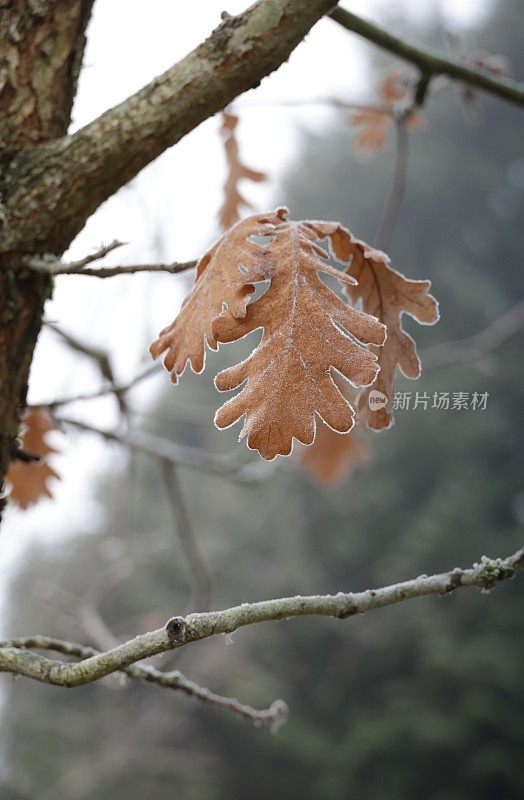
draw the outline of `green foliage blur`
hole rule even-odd
[[[19,680],[6,685],[0,739],[9,782],[22,797],[38,800],[139,800],[150,797],[201,800],[519,800],[524,796],[524,728],[522,607],[524,581],[514,580],[487,595],[465,589],[446,597],[421,599],[349,620],[299,620],[268,624],[186,648],[155,663],[180,669],[192,679],[261,707],[282,696],[290,706],[290,721],[276,736],[170,691],[110,679],[72,692]],[[266,483],[251,488],[180,469],[189,513],[213,577],[213,608],[280,595],[362,589],[474,562],[483,554],[505,556],[521,545],[524,516],[522,333],[479,362],[430,370],[415,384],[400,377],[398,389],[413,392],[490,392],[487,411],[400,410],[393,430],[368,437],[375,454],[372,464],[329,492],[315,486],[294,459],[282,462]],[[524,204],[524,162],[519,111],[481,95],[481,125],[468,125],[453,87],[430,102],[424,131],[413,133],[407,193],[390,250],[394,265],[413,278],[430,277],[441,304],[442,322],[429,330],[405,323],[423,348],[477,333],[524,296],[521,238]],[[118,638],[133,636],[189,609],[191,589],[158,466],[134,456],[124,468],[104,474],[98,493],[105,517],[100,525],[52,548],[35,547],[13,580],[8,631],[14,635],[41,633],[90,642],[89,602],[96,602],[104,619]],[[290,205],[293,218],[341,219],[361,238],[373,239],[391,176],[393,148],[364,163],[353,154],[347,124],[334,114],[332,127],[320,136],[303,131],[299,151],[275,201]],[[217,433],[208,422],[217,403],[210,377],[187,375],[176,390],[171,390],[137,423],[157,433],[216,450],[231,446],[236,432]],[[518,34],[519,1],[506,0],[471,38],[489,51],[509,56],[515,76],[524,75],[524,56]],[[211,357],[211,367],[231,362],[230,349]],[[354,40],[348,36],[348,70]]]

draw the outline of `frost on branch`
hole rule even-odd
[[[439,317],[437,300],[429,293],[430,280],[410,280],[390,267],[388,256],[351,236],[348,257],[350,264],[347,271],[358,283],[347,286],[345,290],[354,302],[361,301],[364,311],[377,317],[387,326],[387,340],[382,348],[370,348],[377,354],[380,372],[372,388],[384,394],[388,401],[385,406],[377,410],[370,408],[368,403],[369,389],[365,389],[360,395],[358,400],[359,416],[372,429],[382,429],[390,427],[393,423],[392,405],[397,365],[406,377],[414,379],[420,377],[421,367],[414,339],[402,329],[401,316],[406,313],[422,324],[431,325],[437,322]]]
[[[215,421],[219,428],[227,427],[245,417],[241,438],[246,435],[249,447],[258,450],[265,459],[291,453],[293,438],[310,445],[315,437],[316,413],[334,430],[345,434],[353,427],[354,411],[334,382],[332,371],[337,370],[355,386],[362,387],[372,383],[378,370],[377,356],[359,342],[380,346],[385,340],[385,327],[373,316],[353,308],[335,294],[319,277],[319,272],[334,277],[347,286],[355,284],[352,277],[327,264],[328,254],[317,242],[328,239],[331,256],[346,263],[352,239],[348,231],[337,223],[309,221],[294,222],[287,220],[287,209],[280,208],[275,211],[251,216],[227,231],[202,258],[197,267],[197,280],[179,315],[150,348],[154,358],[167,350],[164,363],[174,381],[183,371],[188,359],[196,372],[204,367],[205,342],[215,350],[218,343],[235,341],[260,328],[264,331],[261,343],[245,361],[220,373],[216,379],[216,387],[223,391],[235,389],[245,382],[244,388],[218,410]],[[268,290],[256,301],[249,303],[256,282],[271,281]],[[265,244],[255,244],[251,237],[269,237],[271,241]]]
[[[56,452],[46,441],[46,434],[55,427],[51,414],[44,407],[30,411],[24,418],[25,429],[22,440],[22,444],[24,451],[31,455],[40,457],[40,461],[30,463],[20,460],[13,461],[6,477],[7,482],[11,488],[9,496],[14,503],[24,510],[44,497],[53,497],[48,484],[51,478],[59,479],[60,477],[47,462],[47,456]]]
[[[291,453],[293,437],[305,444],[311,444],[315,438],[316,413],[333,429],[341,433],[351,430],[355,413],[333,381],[332,367],[355,385],[364,386],[373,382],[378,368],[376,356],[347,335],[367,344],[381,345],[385,338],[385,328],[374,317],[350,307],[321,281],[319,272],[335,277],[348,286],[354,285],[353,279],[326,263],[327,253],[316,243],[327,238],[332,257],[342,261],[351,235],[337,223],[286,220],[287,209],[278,209],[267,218],[273,223],[273,241],[266,246],[268,260],[262,273],[256,265],[246,271],[245,280],[253,282],[270,279],[269,289],[260,298],[247,306],[245,316],[240,319],[229,307],[213,323],[213,337],[220,342],[233,342],[260,328],[264,331],[261,343],[246,360],[218,374],[215,380],[217,388],[222,391],[235,389],[245,382],[244,388],[218,410],[215,420],[218,428],[227,428],[244,416],[244,423],[240,438],[247,435],[247,444],[267,459]]]
[[[236,136],[236,128],[238,124],[238,115],[223,111],[222,116],[221,132],[224,138],[224,145],[228,171],[227,179],[224,185],[224,201],[219,213],[219,222],[222,230],[226,230],[238,221],[241,207],[252,208],[251,204],[246,200],[240,192],[238,184],[243,179],[259,182],[266,180],[266,174],[248,167],[240,161],[238,142]]]

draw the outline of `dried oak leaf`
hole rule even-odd
[[[345,435],[338,433],[326,425],[322,424],[317,427],[315,440],[311,446],[303,450],[300,455],[301,463],[310,473],[317,483],[327,486],[339,482],[345,477],[349,477],[357,467],[368,464],[371,460],[371,451],[364,443],[358,433],[356,425],[349,433]],[[353,403],[355,392],[347,382],[334,378],[337,385],[349,402]]]
[[[198,373],[205,368],[205,343],[213,350],[217,350],[217,343],[212,332],[212,323],[226,304],[235,317],[245,316],[248,301],[255,288],[246,278],[244,271],[251,270],[258,275],[263,275],[266,267],[267,257],[266,250],[248,239],[253,236],[264,236],[272,233],[274,220],[271,214],[253,215],[239,223],[222,235],[216,243],[199,259],[196,269],[197,277],[193,290],[183,303],[181,311],[172,324],[161,331],[158,338],[150,347],[151,355],[156,358],[165,351],[164,365],[169,372],[173,383],[177,382],[178,376],[182,374],[189,359],[192,370]]]
[[[224,144],[228,173],[224,188],[224,201],[219,213],[219,222],[222,230],[226,230],[239,220],[241,207],[252,208],[251,204],[243,196],[240,192],[238,186],[240,180],[247,179],[256,182],[261,182],[267,179],[267,175],[262,172],[249,168],[240,161],[238,143],[235,131],[238,124],[238,116],[228,112],[223,112],[221,131],[224,137]]]
[[[405,73],[397,69],[391,69],[385,73],[378,85],[378,99],[383,107],[364,107],[350,115],[349,121],[352,126],[358,127],[359,131],[355,137],[354,142],[357,149],[362,155],[370,155],[381,149],[385,145],[388,138],[393,117],[392,113],[394,104],[407,101],[408,95],[408,86]],[[420,113],[413,111],[405,121],[405,125],[413,129],[421,128],[422,118]]]
[[[57,452],[46,441],[46,434],[55,428],[52,416],[46,408],[39,408],[30,411],[24,418],[25,431],[22,438],[22,447],[27,452],[41,457],[42,461],[30,463],[19,460],[13,461],[5,479],[10,486],[10,499],[23,510],[43,497],[53,497],[47,482],[52,478],[60,479],[60,477],[47,461],[47,456]]]
[[[371,108],[363,108],[353,113],[350,118],[350,125],[357,126],[361,128],[353,140],[358,152],[362,154],[372,154],[384,147],[389,134],[389,128],[391,121],[391,117],[388,112],[369,107]]]
[[[317,483],[327,486],[338,483],[344,478],[349,477],[358,466],[368,464],[371,460],[371,452],[362,441],[357,432],[353,430],[344,435],[334,431],[323,424],[318,426],[314,443],[303,452],[301,459],[303,466],[307,468]]]
[[[217,317],[212,327],[214,341],[231,343],[262,327],[263,335],[259,345],[246,360],[218,374],[214,382],[220,391],[233,390],[245,382],[244,388],[217,411],[215,422],[218,428],[227,428],[244,416],[245,420],[239,439],[247,435],[247,445],[268,460],[291,453],[293,438],[310,445],[315,437],[316,413],[335,431],[347,432],[353,427],[354,411],[332,379],[333,368],[358,387],[373,383],[378,368],[376,355],[355,342],[347,333],[361,342],[378,346],[385,341],[385,328],[375,317],[346,305],[319,277],[319,272],[335,277],[348,286],[353,285],[354,279],[326,264],[327,252],[316,242],[327,239],[331,256],[343,262],[351,240],[349,232],[337,223],[313,221],[292,222],[286,219],[288,209],[280,208],[266,217],[272,224],[272,240],[264,249],[266,256],[262,261],[253,260],[245,271],[244,280],[251,282],[270,280],[266,293],[245,308],[245,315],[239,315],[231,305]]]
[[[375,429],[389,428],[393,423],[392,405],[396,369],[397,365],[406,377],[414,379],[420,377],[421,367],[414,340],[403,330],[401,316],[405,312],[421,324],[432,325],[439,320],[438,302],[429,292],[431,282],[427,280],[411,280],[392,268],[386,254],[371,247],[364,242],[351,237],[348,258],[350,262],[347,272],[358,281],[356,285],[348,285],[345,290],[353,302],[361,301],[363,310],[377,317],[387,328],[387,340],[381,349],[370,347],[377,354],[380,371],[372,389],[363,390],[358,399],[359,415],[368,427]],[[370,391],[382,393],[388,401],[381,407],[371,408],[369,401]]]

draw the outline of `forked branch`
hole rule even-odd
[[[420,85],[420,92],[427,90],[428,79],[441,75],[482,90],[524,108],[524,89],[522,85],[508,79],[496,78],[486,72],[470,67],[466,64],[457,62],[444,57],[437,51],[427,48],[422,48],[391,33],[377,25],[366,20],[338,6],[330,14],[331,18],[347,30],[361,36],[379,47],[416,66],[425,79]]]
[[[81,259],[71,262],[65,262],[51,254],[30,257],[25,260],[26,266],[35,271],[49,274],[53,276],[64,275],[79,275],[102,278],[112,277],[143,272],[164,272],[175,274],[194,268],[196,260],[185,262],[174,262],[170,264],[144,264],[111,266],[95,268],[87,266],[95,261],[103,258],[109,253],[125,244],[116,240],[107,245],[103,246],[93,253]]]
[[[343,619],[417,597],[447,594],[461,587],[476,587],[486,592],[497,584],[514,576],[516,572],[524,567],[524,547],[505,559],[483,557],[469,569],[458,568],[430,576],[422,575],[411,580],[376,589],[353,593],[339,593],[335,595],[297,596],[244,604],[221,611],[194,613],[184,617],[172,617],[164,627],[138,636],[105,652],[100,653],[78,645],[66,643],[56,646],[56,641],[38,637],[0,641],[0,671],[23,676],[45,683],[61,686],[72,687],[91,683],[115,672],[124,671],[134,677],[168,686],[172,680],[167,676],[160,678],[148,667],[136,667],[139,661],[218,634],[230,634],[244,626],[302,616],[327,616]],[[43,647],[83,659],[77,662],[55,660],[28,651],[29,648],[39,649]],[[195,696],[199,693],[187,691]]]
[[[164,672],[150,665],[134,664],[122,670],[129,678],[181,692],[206,704],[226,710],[242,719],[253,722],[256,726],[266,725],[275,733],[286,721],[288,712],[287,705],[281,700],[275,700],[267,709],[256,709],[233,698],[219,695],[187,678],[178,670]],[[14,648],[25,652],[30,658],[33,654],[29,650],[45,650],[80,659],[87,659],[98,655],[98,651],[90,647],[44,636],[35,636],[10,639],[0,643],[0,648]]]

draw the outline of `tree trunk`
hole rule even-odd
[[[0,241],[10,238],[11,219],[16,220],[16,208],[8,223],[3,211],[13,190],[12,178],[14,166],[21,153],[63,136],[67,131],[85,44],[85,30],[94,0],[32,0],[0,0],[0,174]],[[34,348],[41,325],[43,306],[52,289],[52,279],[20,269],[23,255],[35,252],[27,219],[21,228],[16,247],[8,252],[0,248],[0,487],[10,461],[26,398],[29,371]]]

